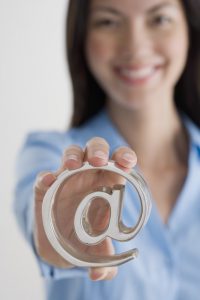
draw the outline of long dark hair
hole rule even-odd
[[[90,0],[69,0],[69,3],[66,26],[66,38],[67,58],[72,82],[73,92],[73,113],[71,121],[71,127],[79,127],[86,121],[93,116],[98,113],[101,108],[105,105],[105,94],[101,87],[100,87],[88,68],[84,52],[87,29],[87,23],[89,15],[89,10]],[[175,95],[174,93],[176,107],[189,116],[198,127],[200,127],[200,0],[182,0],[189,29],[190,47],[189,49],[187,62],[183,73],[175,87]]]

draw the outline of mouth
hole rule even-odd
[[[132,66],[124,67],[118,67],[114,68],[114,71],[118,78],[124,82],[129,85],[135,85],[135,86],[139,85],[143,85],[145,84],[152,79],[161,67],[162,66],[149,65],[147,66],[140,66],[130,67]]]

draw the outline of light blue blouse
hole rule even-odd
[[[46,170],[56,171],[60,165],[63,150],[72,143],[84,147],[87,140],[95,136],[104,137],[110,145],[110,154],[119,146],[128,145],[112,123],[104,109],[99,114],[80,128],[62,132],[55,131],[47,132],[33,132],[28,135],[18,156],[16,173],[17,179],[15,194],[14,208],[17,219],[24,234],[33,249],[44,280],[48,300],[86,300],[90,299],[131,300],[200,300],[200,294],[200,165],[200,131],[187,117],[183,116],[183,121],[190,136],[189,167],[187,178],[181,191],[167,225],[163,225],[154,202],[149,221],[140,234],[134,239],[126,243],[114,244],[118,253],[123,252],[126,244],[126,250],[137,247],[140,251],[139,257],[132,261],[119,267],[118,275],[111,281],[92,282],[88,277],[87,271],[83,268],[75,268],[68,270],[59,269],[44,263],[36,254],[32,240],[33,222],[33,184],[38,172]],[[131,197],[131,191],[127,191],[123,216],[125,224],[129,223],[137,213],[138,209]]]

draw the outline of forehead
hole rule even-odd
[[[91,0],[91,6],[92,8],[99,7],[110,7],[123,12],[130,13],[134,11],[135,12],[142,12],[150,10],[157,7],[174,6],[174,4],[180,4],[180,0]]]

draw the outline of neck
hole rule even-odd
[[[108,113],[121,134],[122,134],[132,149],[135,151],[138,158],[138,165],[142,168],[149,168],[153,169],[158,168],[165,168],[170,165],[174,165],[182,163],[183,164],[187,163],[188,143],[187,133],[182,124],[178,113],[172,101],[163,101],[158,105],[151,106],[146,109],[128,109],[110,101],[108,105]]]

